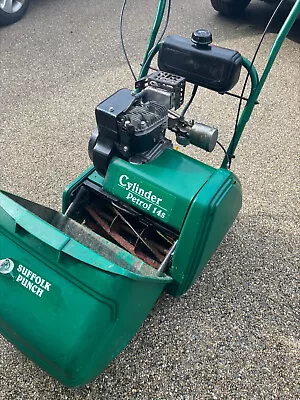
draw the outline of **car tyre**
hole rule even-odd
[[[24,15],[27,10],[29,3],[30,0],[14,0],[10,1],[6,0],[0,0],[0,25],[9,25],[14,23],[21,19]]]
[[[242,13],[248,5],[249,4],[251,0],[211,0],[211,3],[214,9],[222,14],[226,16],[236,16]]]

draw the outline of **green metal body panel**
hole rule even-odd
[[[241,186],[237,178],[231,171],[222,168],[216,169],[172,149],[166,151],[155,160],[147,164],[135,165],[120,159],[113,159],[110,165],[104,181],[104,189],[130,205],[140,210],[170,227],[174,228],[180,232],[170,271],[167,272],[173,281],[164,289],[174,296],[180,296],[190,288],[200,274],[233,223],[241,207],[242,201],[242,193]],[[149,193],[150,199],[152,194],[161,199],[161,214],[165,213],[164,219],[152,212],[159,207],[144,199],[145,193]],[[89,175],[85,173],[80,176],[102,187],[103,183],[103,178],[93,170]],[[140,204],[132,203],[132,196],[127,199],[129,193],[133,193],[136,200],[139,196],[139,189],[143,189],[143,197],[140,196],[144,204],[150,205],[150,209],[145,209]],[[78,178],[77,185],[70,185],[68,191],[64,194],[64,198],[70,198],[71,192],[80,186],[83,180]],[[136,186],[132,186],[132,192],[125,187],[128,182]],[[66,203],[63,208],[67,209],[70,204]]]
[[[95,171],[93,173],[88,176],[88,179],[92,182],[99,186],[103,187],[104,183],[104,177],[103,177],[100,175]]]
[[[168,213],[167,225],[171,222],[179,232],[179,238],[168,275],[159,276],[158,272],[137,258],[60,213],[10,194],[0,192],[0,289],[2,296],[0,311],[0,332],[30,358],[51,375],[68,386],[80,386],[90,381],[100,374],[114,357],[127,345],[151,310],[163,289],[177,297],[188,290],[202,270],[236,217],[241,205],[241,192],[239,183],[231,172],[223,169],[217,170],[174,150],[168,150],[154,162],[144,165],[132,165],[121,160],[114,160],[105,181],[91,167],[69,185],[63,196],[63,209],[68,207],[72,194],[86,179],[109,190],[122,199],[126,199],[122,187],[120,193],[115,189],[121,176],[127,175],[131,183],[138,182],[150,196],[160,198]],[[180,222],[176,225],[176,216]]]
[[[1,306],[0,311],[0,332],[30,358],[51,375],[68,386],[80,386],[97,377],[108,364],[130,341],[150,311],[166,285],[172,279],[165,276],[159,277],[155,271],[138,259],[102,238],[86,231],[81,225],[54,211],[17,197],[0,192],[0,277]]]
[[[179,231],[181,228],[191,203],[191,202],[200,189],[214,172],[213,168],[181,153],[172,149],[167,149],[157,158],[153,161],[145,164],[135,165],[118,158],[113,159],[109,166],[104,183],[104,189],[130,205],[149,215],[150,217],[158,220]]]
[[[242,195],[240,183],[233,173],[224,169],[215,170],[215,172],[198,193],[192,202],[186,219],[182,228],[173,258],[171,267],[169,274],[173,279],[172,283],[165,290],[174,296],[179,296],[188,290],[196,280],[224,237],[230,227],[233,223],[241,207],[242,201]]]

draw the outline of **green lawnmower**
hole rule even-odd
[[[139,75],[135,75],[127,56],[121,29],[126,0],[122,6],[120,29],[124,53],[134,80],[132,87],[120,89],[98,103],[95,110],[96,126],[87,148],[93,164],[68,186],[63,194],[62,213],[0,190],[0,333],[51,375],[68,386],[81,386],[96,378],[127,345],[136,333],[163,291],[175,296],[183,295],[194,283],[232,225],[242,205],[242,193],[240,181],[230,169],[238,143],[279,50],[300,11],[300,0],[297,0],[275,41],[265,68],[260,79],[254,66],[256,53],[250,62],[236,50],[215,46],[210,32],[204,29],[195,30],[190,39],[176,34],[163,38],[170,15],[171,1],[160,0],[152,31]],[[240,95],[238,117],[244,101],[245,107],[235,126],[231,141],[227,149],[222,145],[217,128],[186,117],[186,112],[196,95],[199,86],[214,92],[228,95],[240,79],[241,69],[246,69],[247,77]],[[183,146],[194,146],[202,151],[212,152],[219,145],[225,153],[219,169],[179,152],[165,135],[167,131],[173,134],[174,141]],[[156,38],[168,4],[165,26],[160,37]],[[185,87],[192,84],[192,96],[185,102]],[[249,99],[244,96],[248,77],[251,84]],[[158,68],[150,66],[156,54]],[[149,68],[156,68],[150,75]]]

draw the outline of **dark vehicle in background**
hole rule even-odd
[[[0,0],[0,25],[8,25],[16,22],[23,17],[28,7],[29,3],[30,0]]]
[[[252,0],[211,0],[211,3],[214,9],[224,15],[229,16],[236,16],[240,14],[244,11],[251,1]],[[261,0],[270,3],[279,3],[279,0]],[[294,2],[294,0],[289,0],[285,2]]]
[[[16,22],[23,17],[29,5],[29,0],[0,0],[0,25],[8,25]],[[229,16],[236,16],[242,13],[249,4],[251,0],[211,0],[211,3],[214,9],[224,15]],[[279,0],[261,0],[270,3],[278,3]]]

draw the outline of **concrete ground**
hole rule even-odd
[[[298,378],[299,332],[297,279],[299,275],[299,60],[300,24],[298,20],[282,49],[239,146],[233,168],[242,183],[244,196],[243,207],[236,222],[198,280],[189,292],[177,299],[163,295],[131,343],[95,381],[80,389],[67,389],[38,368],[4,339],[0,337],[0,399],[98,399],[180,400],[225,399],[297,399],[300,391]],[[0,156],[1,188],[59,210],[63,188],[91,164],[86,153],[89,136],[94,124],[94,108],[97,103],[121,87],[132,87],[132,80],[120,50],[118,27],[121,0],[32,0],[27,16],[17,24],[0,29]],[[236,49],[249,58],[253,55],[260,36],[273,10],[272,6],[254,0],[243,19],[233,20],[222,18],[211,8],[209,0],[191,0],[187,2],[174,1],[168,32],[189,36],[194,29],[203,27],[211,30],[216,44]],[[226,144],[232,133],[237,103],[234,99],[201,90],[188,115],[219,127],[221,143]],[[136,71],[144,51],[156,3],[144,0],[129,0],[124,29],[129,56]],[[281,11],[265,40],[256,66],[261,71],[276,31],[286,17],[286,11]],[[217,165],[223,156],[219,149],[207,157],[200,150],[190,148],[187,153]]]

